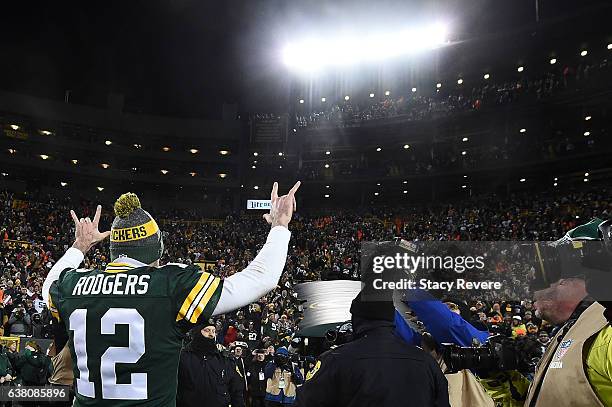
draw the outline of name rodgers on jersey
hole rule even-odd
[[[140,275],[118,274],[107,275],[97,274],[98,275],[84,276],[79,278],[72,291],[72,296],[87,295],[96,295],[100,294],[109,295],[143,295],[147,293],[149,286],[150,275],[146,274]]]

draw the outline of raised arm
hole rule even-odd
[[[222,314],[244,306],[256,301],[276,287],[281,276],[286,260],[289,240],[291,235],[288,229],[288,225],[296,208],[295,193],[300,185],[299,180],[286,195],[278,198],[278,183],[274,183],[271,195],[271,206],[270,213],[264,215],[264,219],[272,226],[265,244],[253,261],[243,270],[225,279],[219,301],[212,315]]]
[[[42,293],[44,302],[48,305],[49,290],[53,282],[58,279],[62,271],[68,268],[75,269],[80,265],[84,258],[85,253],[92,247],[105,239],[110,235],[110,231],[104,232],[99,232],[98,227],[101,214],[101,206],[97,205],[96,212],[93,221],[88,218],[78,218],[73,210],[69,211],[75,224],[75,241],[72,247],[68,249],[64,255],[56,262],[49,272],[43,284]]]

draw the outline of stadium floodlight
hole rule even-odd
[[[253,169],[256,169],[256,166],[254,165],[253,164],[251,168]]]
[[[137,149],[143,148],[142,147],[142,145],[140,144],[133,144],[133,147]]]
[[[585,131],[584,134],[585,138],[586,137],[590,135],[590,132],[589,131]]]
[[[589,177],[589,172],[585,172],[584,177]]]
[[[552,58],[551,60],[550,58],[550,64],[553,65],[557,62],[557,59],[556,58]]]
[[[300,99],[299,102],[300,104],[304,104],[304,99]]]
[[[403,181],[403,184],[408,184],[408,181],[404,180],[406,181]]]
[[[436,86],[437,89],[440,89],[442,85],[441,83],[437,83]]]
[[[67,183],[62,181],[61,183],[60,181],[60,185],[63,187],[67,186]]]
[[[169,171],[165,169],[162,169],[160,172],[164,175],[166,175]]]
[[[326,98],[324,97],[322,97],[321,100],[321,102],[325,103],[326,102]]]
[[[284,153],[280,152],[279,151],[278,156],[283,156],[283,154]]]
[[[331,153],[332,152],[328,150],[324,153],[327,155],[330,155]]]
[[[463,80],[464,79],[460,78],[457,80],[457,84],[459,85],[463,84]]]
[[[467,154],[467,150],[466,152],[465,150],[460,153],[464,156]]]
[[[170,151],[170,147],[166,146],[165,146],[161,149],[165,152],[166,152]]]
[[[524,71],[524,67],[523,66],[519,66],[517,69],[517,70],[519,73]]]
[[[102,163],[101,166],[105,169],[107,169],[111,166],[107,163]]]
[[[258,156],[258,153],[257,152],[253,152],[253,156]]]
[[[589,181],[588,178],[583,178],[585,179],[582,181],[587,182]]]
[[[445,24],[437,23],[420,27],[397,31],[361,33],[346,33],[336,36],[314,37],[301,41],[290,43],[282,51],[282,60],[287,67],[294,70],[304,72],[313,72],[325,67],[344,66],[374,62],[406,55],[411,55],[438,48],[447,43],[448,30]]]
[[[329,164],[326,163],[324,166],[326,169],[330,167]]]
[[[377,183],[377,186],[381,186],[381,183]]]
[[[587,121],[591,120],[592,117],[589,115],[587,116],[585,116],[585,121]]]
[[[405,149],[409,149],[410,147],[410,145],[408,144],[406,144],[402,147]]]
[[[374,195],[377,196],[379,195],[379,192],[375,192]]]
[[[463,178],[468,178],[468,176],[467,175],[463,175]]]
[[[381,152],[382,150],[382,148],[381,147],[377,147],[376,150],[377,152]]]
[[[409,192],[407,190],[403,190],[403,193],[406,194]]]
[[[349,94],[348,96],[347,94],[344,98],[345,101],[348,101],[350,98]]]
[[[20,127],[18,125],[12,124],[10,126],[12,130],[19,130]]]
[[[113,143],[112,142],[111,140],[105,140],[105,145],[109,146]]]
[[[190,153],[194,154],[198,153],[199,150],[194,148],[193,148],[189,150],[190,152]]]
[[[374,93],[370,93],[369,96],[370,98],[374,98],[375,94]]]
[[[41,159],[46,160],[50,157],[49,156],[45,154],[41,154],[40,157]]]
[[[329,194],[325,194],[324,196],[325,198],[329,198],[331,196]]]
[[[102,192],[104,189],[104,187],[98,186],[97,189],[98,191]]]
[[[608,51],[609,50],[612,50],[612,43],[609,43],[607,46]]]
[[[78,160],[77,159],[73,159],[71,160],[72,164],[76,165],[78,164]]]
[[[525,133],[526,131],[526,129],[524,128],[522,128],[518,131],[521,133]]]
[[[254,188],[256,190],[260,189],[259,188],[259,186],[255,185]]]
[[[522,183],[526,181],[526,179],[525,178],[521,178],[519,181]]]
[[[227,174],[225,173],[219,173],[218,176],[223,179],[227,177]]]
[[[385,96],[390,96],[390,91],[388,90],[385,91]]]
[[[460,187],[464,189],[467,188],[467,184],[466,186],[465,184]]]
[[[17,150],[10,148],[9,147],[8,151],[10,154],[14,154],[18,151]]]
[[[132,167],[132,171],[136,172],[138,169],[137,167]]]
[[[224,156],[229,154],[229,151],[227,150],[219,150],[220,155]]]
[[[330,185],[326,185],[325,188],[328,189],[330,188]]]
[[[490,74],[489,73],[485,73],[483,77],[486,81],[487,80],[490,78]]]
[[[580,56],[584,57],[588,55],[588,51],[587,50],[583,50],[580,52]]]
[[[558,177],[556,177],[555,176],[554,181],[558,181]]]
[[[553,185],[554,187],[558,186],[558,184],[556,181]]]
[[[195,172],[190,172],[190,174],[189,172],[190,176],[194,177],[198,174]]]
[[[54,134],[50,131],[46,130],[40,130],[40,134],[46,136],[50,136],[48,135]]]
[[[417,90],[417,88],[415,87],[414,88],[413,86],[412,91],[414,94]]]
[[[463,137],[462,140],[462,142],[466,142],[470,140],[469,139],[468,137]]]

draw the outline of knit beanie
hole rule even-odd
[[[353,300],[350,309],[350,311],[353,317],[357,317],[368,320],[377,320],[394,321],[395,315],[395,309],[393,301],[364,301],[362,297],[361,291]]]
[[[163,251],[163,242],[161,232],[156,222],[148,212],[142,209],[140,201],[136,194],[128,192],[120,196],[114,204],[114,211],[116,216],[111,226],[110,247],[111,261],[115,261],[121,257],[129,257],[146,264],[150,264],[161,258]]]

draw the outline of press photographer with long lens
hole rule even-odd
[[[560,327],[548,347],[538,366],[525,403],[525,407],[574,406],[612,406],[612,329],[610,325],[610,316],[612,293],[610,282],[612,271],[610,236],[610,221],[605,222],[600,219],[594,219],[588,223],[571,230],[551,247],[536,246],[540,268],[540,275],[549,286],[535,292],[536,315]]]

